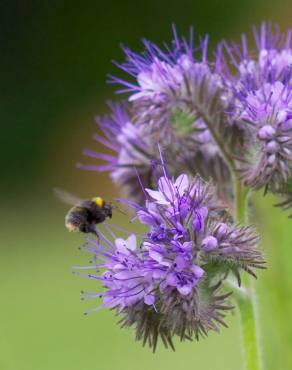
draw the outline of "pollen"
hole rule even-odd
[[[96,197],[92,199],[98,207],[102,208],[104,204],[104,202],[102,198],[100,197]]]

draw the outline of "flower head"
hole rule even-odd
[[[241,114],[241,118],[250,123],[250,135],[253,139],[254,152],[250,154],[249,162],[243,169],[243,177],[246,184],[256,188],[264,187],[275,192],[279,191],[292,175],[292,89],[286,84],[278,81],[273,84],[267,83],[257,90],[252,92],[248,92],[243,101],[245,108]]]
[[[161,49],[154,44],[148,41],[144,41],[145,52],[141,55],[133,52],[127,48],[124,48],[127,60],[124,64],[118,66],[134,78],[134,82],[130,83],[119,78],[113,77],[111,81],[126,86],[119,92],[130,92],[128,100],[134,103],[137,119],[139,121],[163,130],[163,135],[165,135],[165,130],[170,136],[170,131],[178,129],[179,134],[188,134],[194,130],[197,118],[200,117],[195,106],[190,103],[193,101],[198,104],[200,99],[202,104],[207,104],[223,85],[219,75],[212,72],[206,58],[208,40],[207,36],[201,43],[201,59],[195,59],[194,53],[193,38],[191,34],[189,43],[184,39],[180,40],[174,29],[174,39],[172,46]],[[180,118],[180,124],[177,128],[177,119]]]
[[[235,44],[229,45],[225,42],[219,45],[216,61],[216,70],[221,74],[223,73],[229,82],[235,84],[238,89],[244,84],[245,89],[251,90],[258,89],[263,83],[272,83],[278,80],[282,82],[286,79],[286,74],[292,63],[292,31],[290,28],[284,35],[280,32],[279,27],[263,22],[259,30],[254,28],[253,32],[254,36],[255,50],[249,48],[246,35],[242,35],[241,44]],[[236,74],[231,73],[230,65],[237,70]],[[227,53],[227,58],[223,54],[224,48]]]
[[[164,148],[165,158],[175,157],[177,165],[171,173],[178,174],[181,167],[187,168],[192,175],[198,174],[207,180],[211,178],[216,181],[224,187],[230,178],[229,170],[210,132],[210,124],[212,129],[224,136],[224,141],[231,143],[233,135],[233,128],[223,117],[225,111],[228,107],[230,98],[227,94],[221,77],[208,62],[206,57],[207,53],[208,37],[202,38],[199,47],[195,48],[192,33],[188,41],[184,38],[180,39],[174,28],[174,39],[171,45],[160,48],[151,42],[144,41],[145,50],[143,54],[138,54],[127,48],[123,48],[126,56],[126,63],[117,65],[129,75],[133,82],[115,77],[111,77],[111,82],[124,86],[119,92],[129,92],[128,100],[132,108],[134,125],[146,126],[152,135],[151,140]]]
[[[292,95],[292,76],[291,72],[292,54],[292,46],[291,29],[285,34],[281,34],[278,28],[273,29],[272,25],[263,23],[259,31],[254,28],[254,35],[256,50],[249,50],[246,36],[242,36],[241,45],[235,45],[230,46],[225,43],[221,44],[218,50],[216,65],[216,71],[224,77],[226,88],[230,90],[233,97],[233,108],[230,112],[230,117],[241,130],[241,138],[243,146],[241,161],[236,165],[246,185],[258,189],[263,187],[266,191],[279,192],[291,176],[292,172],[292,138],[291,133],[292,125],[291,121]],[[227,50],[227,57],[224,57],[223,49]]]
[[[118,92],[129,92],[131,101],[142,99],[145,97],[156,98],[160,99],[178,85],[180,84],[183,78],[183,67],[194,61],[194,55],[193,34],[191,29],[189,40],[179,38],[175,28],[173,28],[174,39],[171,45],[167,46],[163,49],[148,40],[143,40],[144,50],[143,54],[138,54],[126,47],[122,47],[126,57],[126,62],[116,65],[135,79],[133,83],[111,76],[111,82],[121,84],[124,88]],[[202,61],[206,61],[207,40],[203,40],[202,47],[204,52]]]
[[[103,306],[115,307],[122,318],[123,325],[135,325],[137,338],[142,339],[154,349],[159,335],[166,344],[172,346],[172,338],[175,334],[183,340],[206,335],[209,330],[218,330],[220,324],[226,325],[223,320],[225,310],[230,309],[227,299],[230,293],[221,293],[221,283],[231,271],[239,279],[240,271],[244,270],[255,276],[254,269],[262,267],[263,261],[261,253],[257,248],[257,236],[252,228],[230,224],[221,214],[212,186],[205,183],[198,177],[192,178],[183,173],[175,179],[169,176],[162,160],[161,167],[162,176],[158,180],[156,190],[146,188],[145,192],[148,196],[144,206],[130,202],[136,213],[137,220],[146,226],[147,232],[138,238],[133,234],[124,239],[115,237],[112,232],[113,242],[100,232],[103,243],[91,241],[87,249],[94,253],[98,261],[96,268],[106,270],[100,275],[89,276],[102,281],[105,291],[98,294],[94,293],[88,296],[95,297],[100,296],[103,300]]]

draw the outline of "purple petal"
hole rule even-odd
[[[212,236],[207,236],[209,237],[205,237],[202,241],[202,248],[206,251],[211,251],[217,248],[218,246],[218,242],[216,238]]]
[[[182,270],[187,267],[189,263],[187,259],[183,256],[182,255],[178,255],[175,259],[176,269],[178,270]]]
[[[197,279],[199,279],[203,276],[205,272],[200,266],[194,265],[192,267],[192,271]]]
[[[145,189],[148,194],[160,204],[164,205],[168,205],[169,203],[165,198],[163,194],[159,191],[155,191],[150,189],[145,188],[147,189]]]
[[[146,294],[148,295],[144,296],[144,302],[146,305],[150,305],[154,304],[155,300],[155,295],[153,294]]]
[[[170,179],[168,179],[165,177],[161,177],[158,181],[158,186],[161,194],[162,192],[164,199],[168,200],[168,203],[173,201],[174,196],[175,192],[174,189],[173,184]]]
[[[135,234],[131,234],[126,240],[126,242],[127,248],[133,251],[136,249],[137,243],[136,235]]]
[[[193,285],[190,283],[180,286],[177,286],[177,290],[183,295],[187,295],[192,291]]]
[[[159,263],[161,263],[163,259],[163,255],[160,252],[151,250],[149,251],[149,255],[151,258]]]
[[[172,272],[168,274],[166,278],[166,281],[168,285],[173,286],[177,286],[178,280],[176,275],[177,274]]]
[[[187,190],[189,186],[189,182],[188,177],[186,174],[182,174],[176,179],[175,183],[175,187],[177,188],[180,195],[181,196],[183,195],[186,190]]]

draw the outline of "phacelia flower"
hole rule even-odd
[[[256,49],[249,49],[246,35],[242,35],[240,46],[236,44],[229,45],[225,42],[219,45],[216,61],[217,72],[223,74],[226,80],[238,89],[244,85],[244,88],[251,91],[256,90],[264,83],[273,83],[276,81],[284,82],[287,72],[292,64],[292,30],[290,29],[284,34],[281,33],[278,27],[273,27],[273,24],[262,23],[258,32],[254,27],[254,40]],[[231,73],[230,65],[237,70],[237,74]],[[222,54],[224,48],[227,52],[227,58]]]
[[[173,347],[172,338],[177,335],[181,340],[196,338],[207,335],[209,330],[218,330],[220,325],[225,325],[224,318],[226,310],[231,309],[228,299],[231,293],[222,291],[222,283],[229,273],[234,273],[240,284],[240,272],[245,271],[255,276],[255,269],[263,267],[264,260],[261,253],[257,248],[258,238],[253,227],[245,227],[232,224],[222,216],[222,209],[218,204],[213,187],[200,179],[183,174],[174,179],[167,174],[165,166],[162,161],[161,169],[162,175],[158,180],[156,189],[144,189],[146,198],[144,206],[131,202],[127,202],[135,211],[137,220],[146,227],[146,233],[138,236],[131,234],[125,238],[118,238],[109,228],[110,238],[99,231],[102,242],[91,240],[86,247],[95,257],[97,274],[88,276],[102,282],[105,291],[98,293],[86,293],[87,297],[99,297],[103,299],[102,307],[114,307],[121,318],[122,326],[135,326],[136,337],[154,349],[159,336],[167,346]]]
[[[208,179],[212,178],[220,184],[228,181],[230,177],[228,168],[215,142],[211,130],[220,133],[224,138],[223,145],[231,144],[233,128],[228,122],[228,116],[223,120],[224,112],[228,107],[230,99],[219,74],[215,72],[206,59],[208,37],[203,39],[199,48],[201,55],[199,59],[195,58],[195,49],[191,35],[189,43],[186,39],[180,39],[174,29],[174,40],[171,46],[161,49],[149,41],[144,41],[145,54],[137,54],[127,48],[123,48],[128,61],[118,66],[135,80],[131,82],[113,76],[111,81],[122,85],[120,92],[129,92],[128,100],[132,105],[134,113],[134,122],[148,126],[153,134],[153,140],[164,148],[165,156],[169,158],[175,157],[181,166],[189,168],[191,174],[199,173],[203,178]],[[224,132],[228,130],[229,136]]]
[[[246,107],[240,116],[244,120],[250,122],[251,137],[253,137],[253,152],[249,152],[250,156],[249,163],[243,171],[243,177],[246,184],[255,188],[265,187],[275,192],[279,191],[292,175],[292,89],[288,86],[279,81],[272,84],[266,83],[260,89],[248,93],[244,100]]]
[[[229,111],[230,117],[241,130],[241,138],[243,150],[241,156],[241,161],[236,164],[245,184],[256,189],[263,188],[267,191],[277,193],[281,191],[291,176],[292,166],[292,119],[292,76],[291,72],[292,60],[292,45],[291,30],[282,35],[277,27],[274,31],[272,25],[263,23],[259,31],[254,30],[254,35],[256,50],[249,50],[246,36],[243,34],[241,45],[222,43],[218,49],[216,64],[216,70],[223,78],[227,90],[230,89],[230,93],[233,97],[233,110]],[[226,58],[223,52],[224,48],[227,52]]]

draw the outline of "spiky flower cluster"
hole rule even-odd
[[[249,92],[245,98],[246,109],[241,114],[241,118],[251,123],[254,141],[254,152],[250,154],[250,162],[243,170],[243,177],[246,184],[255,188],[267,187],[274,192],[280,191],[290,178],[292,173],[292,137],[291,133],[292,127],[292,120],[290,117],[292,110],[292,92],[282,82],[278,81],[273,84],[268,83],[264,84],[261,88],[253,92]]]
[[[286,186],[292,176],[292,35],[291,29],[284,36],[278,29],[263,23],[259,31],[254,31],[256,50],[249,49],[245,35],[239,45],[223,42],[219,43],[214,61],[207,59],[208,37],[203,38],[198,46],[194,46],[192,33],[188,39],[179,38],[175,30],[172,45],[161,48],[148,41],[144,41],[145,53],[138,54],[125,47],[126,63],[116,65],[130,76],[131,80],[115,77],[110,77],[110,82],[121,85],[120,93],[128,93],[127,102],[120,105],[112,106],[113,111],[111,116],[97,120],[106,138],[97,137],[105,146],[115,151],[115,155],[102,155],[88,151],[84,153],[109,161],[107,165],[82,167],[100,171],[109,170],[114,182],[133,199],[141,201],[142,195],[137,182],[137,171],[144,186],[152,188],[154,176],[153,165],[157,160],[157,144],[161,145],[171,174],[177,176],[182,170],[192,175],[198,174],[206,180],[212,179],[216,185],[217,194],[228,201],[232,201],[231,180],[231,172],[237,173],[243,184],[249,187],[292,197]]]
[[[174,29],[175,38],[172,45],[164,51],[151,42],[144,41],[145,53],[141,56],[124,47],[127,62],[118,66],[134,78],[133,83],[116,77],[111,77],[111,82],[120,84],[124,87],[119,92],[129,92],[128,101],[121,106],[112,106],[112,115],[103,119],[98,119],[99,126],[105,134],[107,140],[101,139],[103,144],[117,153],[114,157],[102,157],[110,163],[106,166],[90,166],[89,168],[101,171],[106,169],[112,172],[112,178],[119,187],[123,184],[123,189],[137,200],[142,199],[137,187],[133,186],[133,182],[137,185],[137,171],[145,187],[153,187],[153,164],[158,160],[157,153],[157,144],[161,145],[165,156],[169,164],[169,171],[174,175],[178,175],[182,168],[192,175],[199,173],[205,179],[213,179],[221,185],[218,189],[222,190],[230,178],[230,173],[208,127],[212,123],[219,129],[232,129],[222,120],[224,111],[227,107],[229,99],[223,86],[222,79],[208,63],[206,58],[207,48],[207,38],[203,39],[200,46],[201,55],[200,59],[196,59],[191,34],[189,42],[185,39],[179,39]],[[126,108],[130,114],[122,113]]]
[[[161,170],[163,175],[158,179],[158,190],[145,189],[146,202],[144,206],[130,202],[140,223],[146,226],[147,231],[137,239],[136,234],[130,234],[126,239],[116,238],[111,232],[111,240],[99,231],[103,242],[91,241],[84,247],[94,253],[97,262],[94,268],[103,270],[102,274],[88,276],[102,281],[105,291],[100,293],[86,293],[87,297],[101,297],[103,301],[102,306],[115,308],[121,318],[122,326],[134,326],[136,330],[136,337],[146,342],[155,350],[159,336],[166,345],[173,347],[172,338],[177,335],[181,340],[197,338],[211,330],[218,330],[220,325],[226,325],[224,321],[225,311],[231,309],[228,299],[230,292],[222,292],[221,285],[229,273],[234,273],[240,284],[240,273],[243,269],[255,277],[254,269],[263,267],[264,260],[261,253],[257,248],[258,237],[252,227],[235,225],[220,214],[222,210],[214,196],[214,190],[210,184],[206,184],[198,177],[191,178],[184,173],[174,181],[166,172],[164,164]]]
[[[235,109],[233,115],[234,120],[238,123],[245,133],[245,142],[246,152],[244,164],[237,166],[245,184],[256,189],[263,188],[267,191],[278,193],[283,192],[292,174],[292,109],[292,77],[291,73],[292,59],[292,33],[290,29],[284,36],[276,29],[274,33],[271,25],[262,24],[259,34],[254,30],[255,41],[257,48],[256,52],[248,50],[246,36],[242,36],[242,42],[240,46],[232,46],[224,45],[230,62],[222,55],[223,46],[219,48],[217,69],[225,76],[230,85],[233,92]],[[237,71],[234,75],[228,65],[232,64],[232,68]]]

